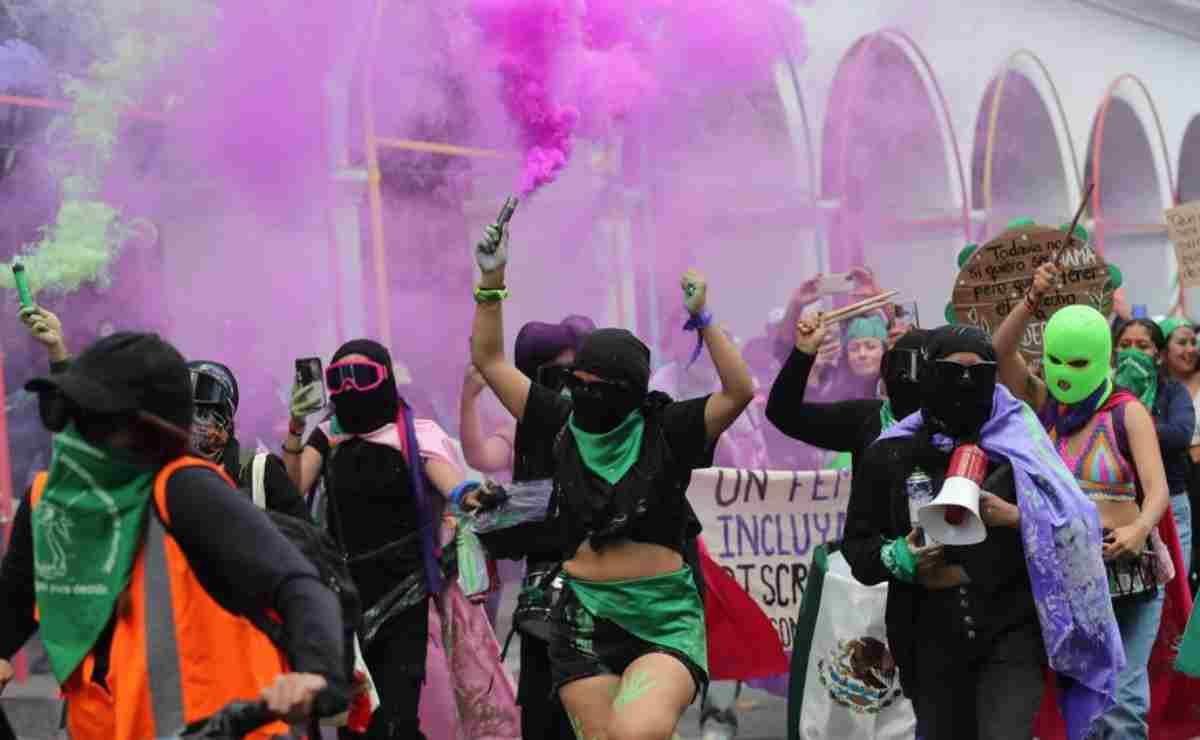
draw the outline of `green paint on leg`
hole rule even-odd
[[[645,670],[636,670],[623,679],[616,697],[613,703],[613,709],[618,710],[644,696],[656,683]]]

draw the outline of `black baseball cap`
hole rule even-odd
[[[193,413],[192,389],[189,370],[183,357],[172,345],[157,335],[150,333],[118,332],[96,341],[73,360],[68,369],[63,372],[32,379],[24,386],[27,391],[40,393],[57,392],[85,411],[101,414],[119,414],[141,411],[150,413],[185,430],[190,427]]]

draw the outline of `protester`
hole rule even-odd
[[[1043,337],[1045,382],[1029,372],[1017,348],[1031,317],[1060,277],[1060,269],[1049,262],[1038,268],[1026,299],[1017,304],[998,329],[994,338],[1003,383],[1037,412],[1058,453],[1098,511],[1103,533],[1103,553],[1125,656],[1125,666],[1117,678],[1115,702],[1096,722],[1093,732],[1102,738],[1147,738],[1150,689],[1147,667],[1163,609],[1163,591],[1158,587],[1166,566],[1153,548],[1152,536],[1168,506],[1169,489],[1154,418],[1148,409],[1154,406],[1157,374],[1149,354],[1157,349],[1151,328],[1137,323],[1138,332],[1124,325],[1114,334],[1131,347],[1120,352],[1115,384],[1108,374],[1114,341],[1106,320],[1096,309],[1075,305],[1057,311],[1046,325]],[[1131,387],[1141,394],[1140,398],[1123,388]]]
[[[554,472],[554,442],[557,431],[539,434],[536,427],[518,422],[512,427],[482,440],[476,401],[486,383],[472,364],[464,381],[461,424],[464,454],[469,464],[487,473],[511,467],[514,483],[551,478]],[[518,698],[521,708],[522,736],[526,740],[572,740],[574,732],[561,704],[554,696],[548,644],[528,631],[521,634]],[[583,338],[595,328],[588,319],[576,316],[573,322],[555,325],[536,322],[527,323],[518,334],[514,349],[515,364],[528,380],[554,392],[564,392],[567,373]],[[500,556],[527,559],[526,581],[522,591],[522,600],[535,593],[544,593],[543,584],[535,582],[557,567],[561,559],[561,543],[546,526],[524,529],[520,549],[496,554]]]
[[[175,735],[234,701],[261,697],[279,717],[296,722],[314,711],[333,715],[347,705],[347,681],[337,600],[302,554],[245,498],[234,494],[230,479],[212,463],[187,456],[193,410],[188,368],[174,347],[152,334],[116,333],[89,346],[65,371],[29,382],[26,388],[38,394],[44,424],[54,433],[55,454],[48,474],[40,475],[19,508],[0,578],[0,676],[10,675],[7,661],[36,628],[42,636],[67,701],[67,729],[73,738],[137,739]],[[282,652],[252,622],[281,618],[286,638]],[[254,734],[261,738],[287,730],[278,722]]]
[[[301,492],[311,491],[320,476],[325,480],[330,531],[343,549],[365,608],[362,635],[364,656],[382,703],[372,718],[367,738],[422,738],[418,710],[426,662],[430,596],[441,592],[442,576],[435,554],[439,515],[431,495],[434,491],[450,501],[470,509],[479,506],[478,483],[466,481],[456,467],[444,432],[431,421],[415,419],[398,392],[389,351],[377,342],[360,338],[341,345],[324,374],[334,413],[301,444],[306,417],[320,409],[320,386],[296,384],[292,396],[292,420],[282,454],[290,476]]]
[[[567,588],[555,611],[557,626],[550,651],[557,690],[579,736],[670,738],[683,711],[707,682],[703,605],[690,569],[684,566],[684,544],[698,532],[686,527],[691,518],[685,494],[692,469],[710,464],[714,442],[752,400],[753,388],[749,373],[732,343],[705,312],[706,288],[702,277],[690,272],[684,279],[687,306],[722,379],[722,390],[709,396],[676,403],[649,392],[650,352],[635,336],[621,329],[599,329],[584,340],[569,380],[570,400],[532,382],[503,356],[501,302],[506,295],[507,235],[500,226],[490,226],[475,252],[483,277],[475,293],[477,303],[471,358],[498,397],[520,422],[562,434],[555,446],[556,515],[564,533],[564,570]]]
[[[996,383],[996,358],[986,334],[970,327],[945,326],[928,334],[920,363],[920,412],[889,428],[863,455],[852,483],[842,550],[856,578],[864,584],[889,583],[886,614],[888,644],[917,717],[917,736],[925,740],[1030,739],[1042,692],[1042,667],[1047,661],[1080,687],[1067,711],[1073,740],[1102,706],[1120,659],[1120,645],[1108,600],[1101,591],[1104,576],[1098,550],[1099,524],[1092,509],[1064,467],[1044,464],[1051,447],[1044,433],[1026,422],[1024,407]],[[982,544],[944,547],[913,526],[910,498],[941,488],[951,462],[959,455],[986,454],[986,473],[979,511],[988,532]]]
[[[855,399],[826,403],[806,403],[805,395],[808,378],[829,328],[819,317],[798,321],[795,330],[795,347],[772,387],[766,415],[775,427],[788,436],[809,444],[850,454],[852,466],[880,433],[919,408],[920,394],[918,371],[923,343],[927,333],[921,330],[911,330],[897,340],[895,347],[887,351],[874,372],[882,375],[886,396],[883,400]]]
[[[1172,490],[1171,503],[1176,522],[1184,558],[1190,574],[1195,574],[1200,568],[1196,553],[1200,546],[1194,537],[1200,517],[1200,477],[1200,369],[1198,365],[1197,339],[1195,329],[1189,321],[1179,318],[1170,318],[1157,322],[1168,344],[1162,365],[1169,377],[1185,387],[1192,401],[1195,420],[1188,446],[1188,476],[1185,496],[1177,494]]]

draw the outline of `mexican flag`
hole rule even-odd
[[[795,632],[789,696],[789,740],[829,740],[851,738],[870,740],[912,740],[917,722],[911,704],[901,691],[898,671],[887,646],[884,619],[888,585],[865,586],[854,579],[844,558],[832,542],[815,548]]]

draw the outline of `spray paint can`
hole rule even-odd
[[[31,308],[35,306],[28,284],[24,266],[19,263],[14,263],[12,267],[15,285],[18,292],[20,302],[23,308]]]
[[[919,526],[918,513],[921,507],[933,501],[935,497],[932,479],[919,467],[914,469],[906,481],[906,493],[907,493],[911,527],[915,529]]]

